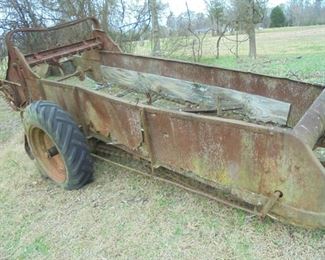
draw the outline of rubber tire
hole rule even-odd
[[[30,130],[36,127],[42,130],[50,138],[57,148],[65,165],[66,180],[62,183],[58,183],[59,185],[68,190],[79,189],[92,180],[93,172],[93,161],[84,135],[78,127],[71,116],[56,104],[48,101],[36,101],[27,106],[23,114],[23,123],[26,136],[32,153],[36,160],[36,164],[41,173],[45,174],[50,177],[42,165],[42,164],[33,152],[30,135]]]

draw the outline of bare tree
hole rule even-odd
[[[192,26],[192,19],[190,10],[189,10],[187,2],[186,3],[187,13],[188,19],[188,23],[187,28],[194,38],[192,41],[191,48],[192,46],[192,54],[193,60],[196,62],[201,60],[203,53],[203,44],[205,39],[207,35],[210,30],[210,28],[203,28],[203,32],[202,30],[198,31],[199,30],[194,30]]]
[[[285,7],[287,19],[288,21],[288,25],[293,26],[301,26],[319,24],[325,24],[325,7],[324,0],[316,0],[312,1],[306,0],[291,0],[286,3]]]
[[[43,13],[43,7],[38,1],[30,0],[0,0],[0,31],[2,35],[2,42],[4,39],[4,35],[9,31],[16,28],[27,27],[40,27],[45,25],[47,21],[47,17]],[[19,34],[15,36],[15,40],[16,44],[24,50],[24,52],[29,52],[31,51],[30,47],[38,43],[40,41],[32,34]],[[4,52],[3,48],[0,52]],[[4,45],[3,43],[0,45]]]
[[[266,8],[267,0],[232,0],[233,13],[236,21],[238,22],[242,29],[247,33],[249,40],[249,57],[256,58],[256,41],[255,28],[258,23],[262,22],[265,12]]]
[[[37,27],[45,24],[45,17],[41,15],[35,10],[41,10],[42,7],[38,1],[20,0],[0,0],[0,29],[3,31],[7,31],[19,27]]]
[[[151,16],[149,10],[148,1],[138,2],[120,0],[115,7],[111,12],[110,21],[110,26],[109,33],[114,39],[121,47],[124,51],[129,52],[133,52],[137,46],[137,42],[144,38],[148,38],[148,34],[150,27],[151,20]]]
[[[212,27],[212,36],[214,36],[219,35],[222,29],[222,24],[224,16],[224,11],[225,5],[224,1],[218,0],[205,0],[206,5],[208,10],[209,17],[211,21]]]
[[[157,56],[161,55],[160,54],[160,40],[159,31],[158,12],[157,4],[156,0],[148,0],[149,2],[149,7],[151,15],[151,21],[152,29],[151,33],[152,45],[152,55]]]
[[[228,29],[231,25],[230,21],[229,23],[227,23],[224,27],[224,28],[220,34],[219,35],[216,46],[217,51],[216,58],[217,59],[219,59],[220,55],[220,44],[222,39],[225,35]]]
[[[95,1],[81,0],[0,0],[0,30],[1,34],[18,27],[41,27],[81,18],[88,16],[94,16],[100,19],[101,24],[104,30],[112,36],[122,47],[126,51],[132,51],[134,44],[140,37],[148,31],[150,23],[150,13],[148,7],[148,0],[142,0],[142,2],[137,0],[132,1],[120,0],[95,0]],[[89,24],[82,24],[84,30],[73,30],[60,35],[61,40],[74,37],[80,39],[79,35],[75,34],[80,33],[86,35],[90,28]],[[29,40],[28,46],[40,46],[34,42],[44,40],[46,37],[32,37],[33,35],[29,33],[28,37],[22,38],[23,41]],[[50,40],[55,44],[59,37],[51,37]]]

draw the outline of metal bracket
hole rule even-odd
[[[270,211],[273,207],[276,202],[283,196],[283,193],[280,191],[275,191],[271,196],[267,202],[265,204],[260,212],[260,216],[262,219],[266,217],[266,216]]]

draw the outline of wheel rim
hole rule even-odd
[[[58,150],[53,141],[42,129],[35,127],[30,130],[30,143],[34,156],[38,160],[40,165],[49,177],[58,183],[62,183],[66,181],[67,176],[65,164],[60,153],[58,152],[54,154],[53,150],[59,151]]]

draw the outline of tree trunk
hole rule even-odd
[[[109,10],[109,4],[108,0],[105,0],[103,4],[103,6],[101,12],[102,12],[101,15],[101,22],[102,28],[107,34],[109,30],[108,28],[108,24]]]
[[[255,59],[256,59],[257,54],[256,53],[256,41],[255,28],[253,24],[249,29],[247,33],[248,33],[249,41],[249,57]]]
[[[160,54],[160,45],[159,30],[159,26],[158,17],[156,0],[149,0],[149,6],[151,14],[152,30],[151,36],[152,42],[152,55],[155,56],[159,56]]]
[[[223,36],[224,38],[225,33],[226,33],[230,24],[229,22],[228,25],[227,23],[221,32],[220,36],[218,38],[216,48],[217,46],[217,52],[216,59],[219,59],[220,55],[220,43]],[[237,42],[238,44],[238,41]]]
[[[210,20],[212,20],[212,37],[215,37],[217,34],[217,32],[215,18],[214,17]]]
[[[220,33],[220,23],[219,18],[216,18],[216,25],[217,35],[221,34]]]

